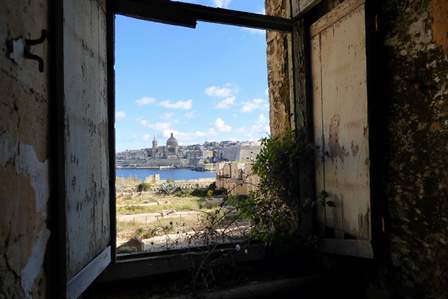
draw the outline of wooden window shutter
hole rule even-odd
[[[371,258],[373,257],[371,223],[370,161],[369,144],[366,39],[365,0],[347,0],[311,25],[310,29],[311,47],[310,45],[313,105],[313,117],[316,152],[316,186],[317,196],[327,201],[325,205],[319,204],[318,215],[318,222],[320,226],[320,249],[325,252]]]
[[[55,95],[58,104],[56,108],[57,142],[57,158],[55,168],[57,174],[58,228],[58,277],[61,281],[58,298],[77,298],[111,262],[114,236],[112,232],[112,207],[110,203],[111,184],[110,177],[112,164],[110,158],[110,132],[108,95],[107,18],[106,0],[63,0],[54,2],[53,26],[54,34],[54,62]]]

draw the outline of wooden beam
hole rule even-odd
[[[163,253],[159,255],[154,255],[150,253],[145,253],[120,257],[97,279],[99,283],[118,281],[145,277],[182,271],[189,270],[199,265],[208,253],[205,249],[202,251],[189,251],[182,253],[176,251],[169,253]],[[248,253],[241,252],[235,253],[235,247],[219,249],[216,253],[225,254],[233,254],[233,258],[238,262],[244,262],[262,260],[266,255],[266,248],[262,245],[253,245],[248,248]]]
[[[49,51],[50,72],[49,70],[50,95],[49,102],[49,124],[48,129],[50,157],[49,161],[50,183],[50,197],[49,201],[50,205],[49,224],[52,232],[51,237],[51,241],[52,259],[49,259],[50,266],[49,281],[54,288],[49,288],[49,297],[59,298],[63,298],[66,292],[67,270],[67,236],[66,232],[67,228],[66,221],[66,179],[65,175],[66,165],[66,151],[64,139],[65,125],[65,119],[64,117],[66,108],[64,100],[64,24],[64,1],[49,1],[50,6]]]
[[[294,115],[295,129],[299,132],[304,133],[305,141],[311,144],[314,144],[314,138],[312,114],[312,98],[310,90],[310,69],[309,46],[309,40],[305,20],[301,19],[294,23],[292,35],[293,71],[294,107]],[[301,217],[301,231],[307,234],[312,233],[315,228],[313,222],[315,218],[315,208],[311,203],[315,196],[315,183],[314,156],[304,161],[300,168],[299,172],[298,183],[300,187],[300,199],[299,205]]]
[[[319,249],[321,252],[335,254],[350,256],[365,258],[373,258],[374,256],[372,246],[370,241],[366,240],[360,240],[338,239],[319,239]]]
[[[114,5],[115,13],[140,19],[147,20],[169,24],[195,28],[197,21],[201,21],[215,23],[239,26],[265,30],[273,30],[290,32],[292,29],[292,23],[291,19],[283,18],[233,10],[209,7],[201,5],[165,0],[155,0],[151,1],[137,0],[115,0]]]
[[[86,266],[71,279],[67,284],[67,291],[66,298],[71,299],[75,299],[79,297],[90,285],[106,268],[111,262],[111,247],[109,246],[98,255]]]
[[[116,238],[117,232],[116,225],[116,189],[115,185],[116,175],[115,151],[116,147],[115,130],[115,72],[114,68],[115,62],[115,15],[112,8],[112,2],[108,0],[107,5],[106,22],[107,20],[107,81],[108,115],[108,135],[109,161],[109,185],[110,207],[110,229],[111,243],[110,241],[112,262],[115,262],[116,256]]]

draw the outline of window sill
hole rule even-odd
[[[199,264],[208,253],[205,248],[195,248],[195,249],[176,251],[171,251],[160,253],[156,255],[149,253],[133,254],[129,254],[117,256],[117,260],[106,269],[96,281],[98,283],[104,283],[118,281],[141,278],[156,275],[178,272],[190,269]],[[244,262],[260,260],[266,256],[266,247],[262,244],[254,244],[249,246],[246,253],[244,250],[236,251],[234,245],[223,245],[216,250],[220,253],[234,254],[234,257],[237,262]]]

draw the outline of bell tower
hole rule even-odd
[[[152,154],[153,158],[156,156],[157,152],[157,148],[158,146],[157,141],[155,135],[154,136],[152,143]]]

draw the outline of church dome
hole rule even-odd
[[[178,145],[177,139],[173,136],[173,133],[171,133],[171,135],[168,139],[166,144],[168,148],[169,147],[177,147]]]

